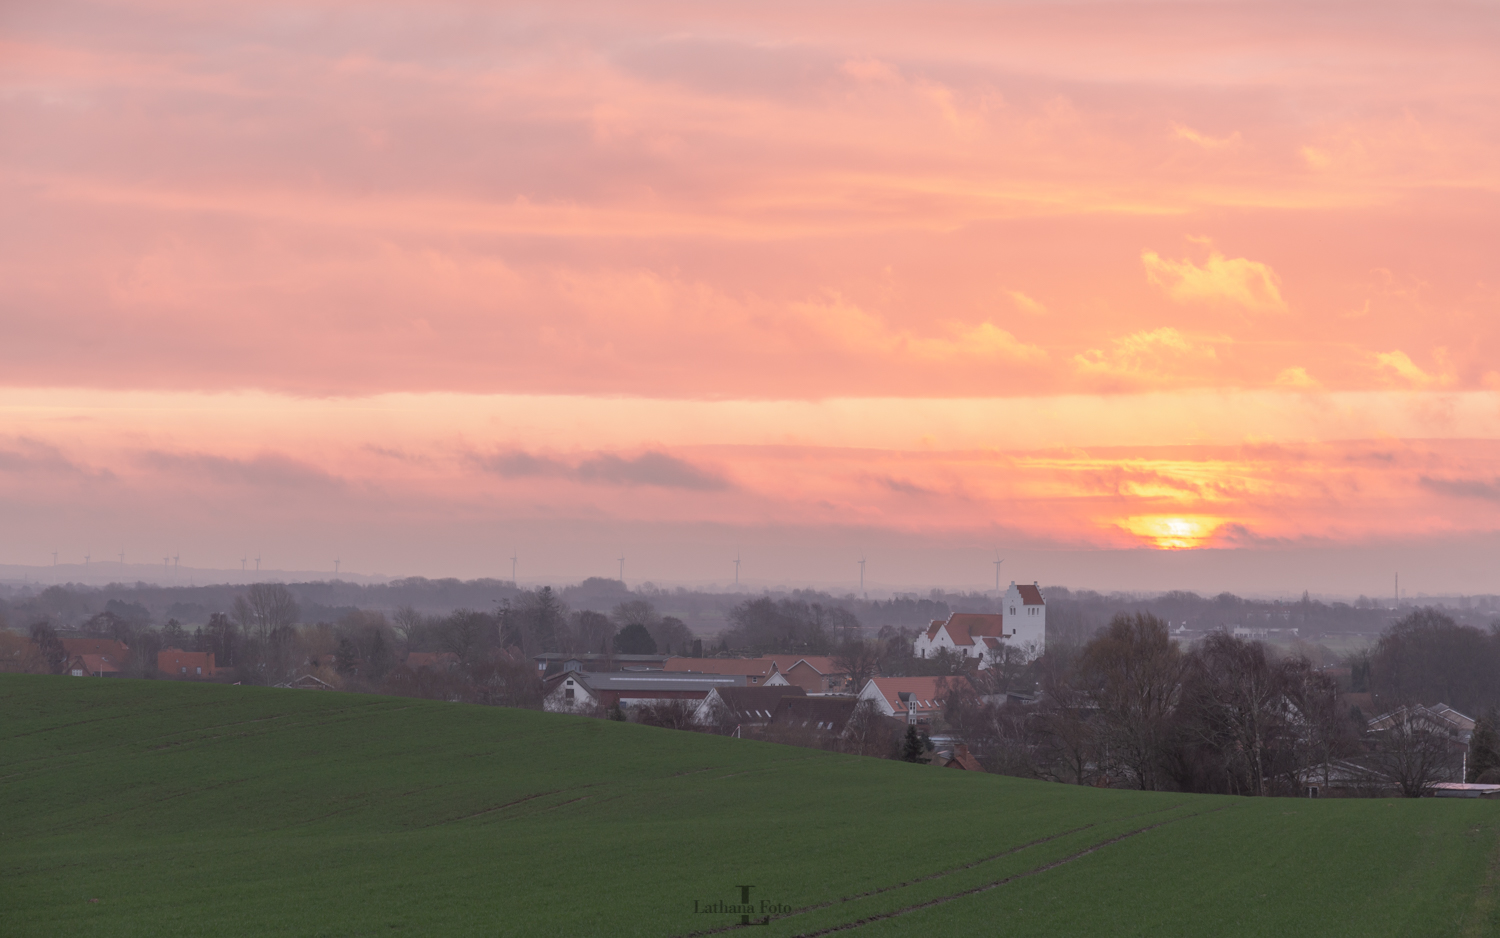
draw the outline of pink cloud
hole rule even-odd
[[[1398,4],[1367,6],[1356,20],[1307,4],[682,4],[191,4],[142,1],[31,5],[0,20],[0,382],[12,392],[64,398],[74,390],[259,395],[256,417],[209,422],[194,439],[140,410],[118,419],[132,440],[88,429],[113,418],[95,402],[71,431],[12,415],[0,466],[14,499],[47,459],[113,485],[276,488],[304,507],[321,490],[330,525],[382,493],[432,517],[474,510],[470,497],[510,514],[679,523],[869,525],[885,530],[976,532],[986,524],[1043,525],[1060,544],[1134,544],[1173,510],[1211,519],[1225,545],[1488,529],[1489,456],[1435,443],[1422,466],[1381,467],[1346,439],[1496,434],[1474,411],[1500,356],[1500,190],[1493,16],[1459,7],[1416,18]],[[279,421],[313,420],[285,401],[434,395],[534,397],[555,417],[564,398],[710,404],[711,417],[660,408],[586,431],[578,423],[476,424],[422,410],[444,429],[293,431],[302,448],[282,444]],[[1153,450],[1184,425],[1212,437],[1197,444],[1311,446],[1313,473],[1289,457],[1203,450],[1176,462]],[[753,418],[742,434],[728,434],[752,402],[903,401]],[[1224,420],[1177,396],[1154,412],[1139,395],[1191,393],[1236,402]],[[1128,454],[1098,456],[1124,432],[1115,397],[1141,428]],[[961,400],[1027,403],[993,424]],[[984,427],[956,443],[926,443],[956,426]],[[1401,509],[1390,522],[1371,520],[1380,498]],[[1079,447],[1088,457],[1040,458],[1052,446]],[[882,422],[933,430],[881,436]],[[488,470],[462,454],[496,453]]]

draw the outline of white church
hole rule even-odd
[[[1030,661],[1045,651],[1046,606],[1037,584],[1019,585],[1012,581],[1004,598],[1001,614],[952,613],[947,620],[935,620],[927,630],[914,641],[913,652],[919,657],[928,657],[945,648],[964,657],[978,658],[978,669],[986,669],[997,662],[1004,646],[1019,648]]]

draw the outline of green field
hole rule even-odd
[[[694,902],[739,902],[739,885],[788,910],[752,936],[817,935],[844,925],[852,935],[1429,936],[1500,934],[1500,802],[1263,800],[1083,789],[580,718],[387,697],[159,682],[0,675],[0,933],[7,935],[682,935],[735,926],[738,915],[693,913]]]

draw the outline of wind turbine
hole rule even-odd
[[[174,582],[177,578],[177,575],[180,569],[180,555],[174,553],[173,560],[173,564],[174,568],[173,572],[174,576]]]
[[[246,572],[246,566],[248,561],[248,557],[241,558],[242,568],[242,573]]]
[[[858,562],[860,569],[860,588],[862,595],[864,592],[865,568],[866,561],[863,555]]]
[[[516,585],[518,555],[514,552],[511,559],[512,561],[512,584]]]
[[[619,578],[622,583],[624,582],[623,577],[623,566],[625,561],[625,557],[621,556],[618,560],[619,566]]]
[[[1000,587],[1001,566],[1005,559],[996,557],[998,558],[992,562],[995,566],[995,589],[998,594]]]
[[[53,561],[53,566],[56,566],[58,561],[58,551],[52,551]]]
[[[119,554],[120,562],[123,568],[125,560],[125,553],[123,547]]]
[[[739,552],[737,550],[737,555],[733,562],[735,567],[735,585],[739,586],[739,573],[741,560]]]
[[[261,557],[258,555],[253,561],[257,564],[256,569],[257,573],[260,571]]]
[[[340,559],[335,559],[335,575],[338,576],[339,568],[341,561]]]
[[[85,554],[85,565],[86,567],[90,564],[91,558],[90,554]]]

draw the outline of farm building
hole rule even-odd
[[[748,678],[743,675],[647,672],[602,672],[570,671],[548,678],[543,687],[543,707],[550,712],[590,712],[619,705],[623,710],[645,705],[656,706],[676,701],[701,702],[712,689],[749,686]]]
[[[692,658],[674,657],[666,660],[664,667],[665,672],[695,672],[704,674],[740,675],[745,677],[747,686],[776,685],[784,686],[789,683],[785,678],[778,678],[776,662],[769,658]]]
[[[539,674],[554,673],[571,670],[596,671],[662,670],[669,656],[653,654],[605,654],[595,653],[575,654],[552,652],[545,652],[533,656]]]

